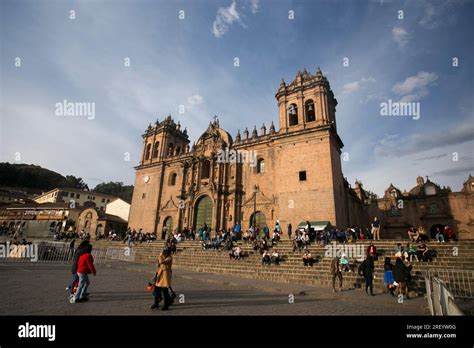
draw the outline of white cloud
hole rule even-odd
[[[250,5],[252,14],[256,14],[258,12],[259,6],[259,0],[250,0]]]
[[[404,48],[407,44],[409,40],[409,35],[407,31],[404,28],[395,26],[392,30],[392,37],[397,44],[398,44],[399,48]]]
[[[370,83],[376,82],[375,78],[370,77],[368,78],[363,78],[357,81],[347,83],[343,86],[343,90],[342,93],[345,94],[350,94],[358,91],[365,86]]]
[[[198,105],[202,104],[204,100],[202,96],[198,95],[193,95],[187,98],[187,100],[189,105]]]
[[[428,87],[434,85],[436,80],[438,79],[438,75],[435,73],[430,73],[421,71],[416,74],[418,75],[411,76],[407,78],[402,82],[397,83],[393,86],[392,91],[396,93],[401,97],[400,102],[409,102],[418,101],[422,98],[429,94]]]
[[[229,7],[223,7],[219,8],[215,19],[213,23],[213,33],[215,37],[219,38],[223,36],[228,30],[229,26],[235,22],[240,22],[240,16],[238,11],[236,7],[236,2],[234,0]]]
[[[474,124],[470,124],[468,120],[461,122],[460,126],[430,133],[415,133],[408,136],[402,137],[397,134],[387,136],[381,139],[374,147],[374,153],[379,156],[384,157],[399,157],[423,152],[439,148],[445,148],[452,145],[458,145],[473,141],[474,139]]]

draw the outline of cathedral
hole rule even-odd
[[[375,215],[382,223],[382,238],[405,238],[408,226],[424,224],[428,230],[437,224],[449,223],[464,238],[474,238],[473,224],[474,180],[470,176],[461,192],[455,193],[419,178],[415,189],[403,193],[391,184],[381,199],[366,192],[358,180],[353,189],[343,177],[340,154],[343,143],[337,132],[336,111],[337,102],[327,79],[318,68],[314,74],[300,70],[290,84],[282,80],[275,96],[278,108],[278,125],[272,123],[268,129],[263,125],[258,129],[239,131],[234,138],[221,126],[216,116],[192,147],[187,132],[169,116],[162,121],[149,126],[143,135],[143,146],[141,159],[137,169],[128,227],[160,234],[164,227],[168,231],[180,230],[186,227],[197,230],[206,223],[212,230],[232,228],[238,221],[244,230],[254,224],[262,228],[267,224],[272,229],[278,220],[284,231],[290,222],[294,230],[298,224],[308,220],[342,228],[355,225],[367,228]]]
[[[363,214],[348,213],[351,206],[363,202],[349,188],[343,177],[340,156],[343,144],[337,132],[336,115],[337,101],[326,78],[319,69],[314,74],[304,71],[297,74],[295,80],[288,84],[282,80],[275,96],[278,107],[278,129],[273,122],[268,129],[263,125],[258,129],[239,131],[234,139],[225,129],[221,128],[216,117],[192,147],[186,131],[169,116],[164,120],[149,126],[143,135],[143,149],[140,164],[136,168],[136,178],[129,223],[130,227],[147,231],[161,232],[164,226],[169,230],[200,227],[205,223],[213,229],[229,228],[240,222],[245,229],[254,223],[261,227],[267,224],[271,227],[278,221],[284,228],[289,222],[294,226],[303,221],[327,221],[333,226],[345,226],[362,223]],[[356,208],[351,211],[363,211]]]

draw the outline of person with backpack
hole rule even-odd
[[[94,266],[93,257],[91,254],[92,246],[89,242],[85,248],[84,253],[79,257],[77,270],[77,274],[79,278],[79,284],[74,297],[74,303],[83,302],[88,301],[87,292],[88,287],[90,283],[88,275],[92,273],[96,277],[96,270]]]
[[[359,274],[364,277],[365,283],[365,290],[367,294],[368,296],[369,294],[368,290],[370,289],[370,295],[374,297],[373,288],[373,281],[374,263],[373,258],[369,255],[367,255],[366,259],[363,261],[359,267]]]

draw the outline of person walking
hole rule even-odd
[[[70,285],[66,287],[66,291],[72,294],[72,290],[73,290],[76,283],[79,279],[79,278],[77,274],[78,264],[80,256],[86,252],[86,247],[89,243],[89,241],[85,240],[80,243],[77,249],[73,255],[73,261],[71,269],[72,277],[72,279]],[[74,248],[73,244],[72,248]]]
[[[372,223],[372,231],[371,231],[373,238],[373,240],[380,240],[380,223],[377,218],[378,217],[374,217],[374,221]]]
[[[169,293],[169,288],[171,287],[172,269],[172,263],[173,261],[170,250],[166,247],[158,257],[158,266],[155,277],[155,284],[153,293],[154,297],[154,304],[149,308],[154,309],[158,309],[160,303],[163,298],[165,303],[161,309],[163,311],[168,310],[172,302],[172,299]]]
[[[340,262],[338,257],[336,256],[332,261],[330,267],[330,271],[332,278],[332,282],[333,292],[336,292],[336,286],[335,288],[336,278],[338,278],[339,282],[339,291],[342,291],[343,278],[342,273],[340,267]]]
[[[292,231],[292,227],[291,223],[288,223],[287,228],[288,238],[291,242]]]
[[[394,291],[396,287],[394,284],[393,270],[393,266],[391,262],[390,257],[385,257],[384,266],[384,283],[389,293],[393,296],[395,296]]]
[[[363,261],[359,267],[359,274],[364,277],[365,283],[365,290],[368,295],[369,295],[368,289],[369,290],[370,288],[370,295],[374,297],[373,288],[373,281],[374,263],[373,258],[369,255],[367,255],[365,260]]]
[[[403,296],[407,299],[409,299],[408,292],[408,284],[411,279],[411,273],[412,265],[406,266],[401,258],[397,258],[395,264],[393,268],[393,275],[394,279],[398,284],[398,294]]]
[[[88,301],[87,292],[88,287],[90,283],[88,275],[92,273],[96,277],[96,270],[94,266],[93,260],[93,256],[91,254],[92,248],[92,244],[87,244],[85,248],[85,252],[79,257],[77,270],[77,274],[79,278],[79,284],[74,297],[74,303],[83,302]]]

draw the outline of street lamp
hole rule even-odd
[[[253,224],[252,224],[255,231],[256,225],[256,199],[258,190],[258,186],[256,185],[254,185],[253,190],[254,205],[253,220]]]

